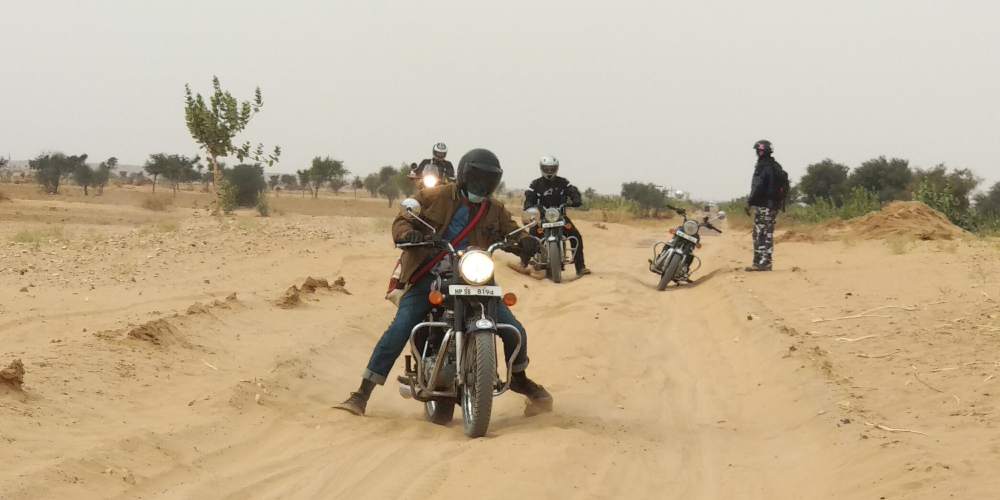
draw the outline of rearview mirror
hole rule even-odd
[[[540,217],[540,213],[539,209],[535,207],[531,207],[524,211],[524,216],[527,221],[532,222],[537,221]]]
[[[416,199],[412,198],[407,198],[402,200],[400,204],[401,210],[401,215],[408,218],[416,217],[420,215],[421,211],[421,205]]]

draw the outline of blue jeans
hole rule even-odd
[[[427,277],[411,287],[401,299],[395,318],[379,340],[376,345],[366,369],[363,373],[364,378],[381,385],[385,383],[390,370],[408,342],[413,327],[424,320],[432,308],[427,298],[430,291],[433,278]],[[527,368],[529,361],[527,354],[527,335],[524,328],[513,315],[509,308],[501,302],[498,307],[498,322],[510,324],[519,329],[522,335],[522,345],[512,366],[512,372],[520,372]],[[506,359],[509,359],[517,343],[515,336],[509,331],[498,332],[503,342]]]

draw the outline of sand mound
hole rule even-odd
[[[0,371],[0,385],[6,385],[18,390],[20,390],[24,380],[25,369],[21,359],[14,359],[8,366]]]
[[[164,319],[157,319],[135,327],[128,331],[127,336],[138,340],[150,342],[156,345],[162,345],[170,342],[179,339],[178,333],[174,326]]]
[[[345,288],[346,280],[342,277],[338,277],[332,285],[328,280],[321,278],[314,278],[309,275],[300,287],[293,285],[287,289],[285,293],[275,302],[278,307],[285,308],[294,308],[302,303],[302,299],[301,294],[306,293],[312,294],[321,289],[340,292],[349,295],[351,293]]]
[[[922,240],[949,240],[967,237],[966,231],[954,225],[941,213],[920,202],[892,202],[881,210],[847,221],[844,230],[864,238],[873,239],[881,239],[893,237],[910,237]]]
[[[283,296],[276,301],[276,305],[281,308],[290,309],[288,308],[293,308],[302,303],[300,291],[295,285],[293,285],[287,289]]]

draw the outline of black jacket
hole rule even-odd
[[[780,208],[779,191],[777,172],[781,167],[779,163],[771,157],[767,157],[759,158],[753,174],[748,202],[749,206],[764,207],[774,209]]]
[[[558,176],[549,179],[544,176],[533,180],[525,194],[524,209],[541,206],[547,208],[557,208],[562,205],[569,207],[578,207],[582,205],[582,198],[579,190],[566,179]]]
[[[445,178],[453,182],[455,181],[455,171],[451,162],[447,160],[424,159],[421,162],[413,172],[414,175],[418,177],[422,175],[423,168],[432,162],[438,167]]]

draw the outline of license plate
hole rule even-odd
[[[688,235],[682,231],[680,230],[676,230],[676,235],[681,237],[693,243],[697,243],[697,239],[695,237]]]
[[[543,223],[542,226],[544,229],[561,227],[565,225],[565,221],[559,221],[557,222]]]
[[[473,296],[496,297],[502,297],[502,289],[498,286],[477,286],[455,285],[449,285],[449,294],[455,296]]]

